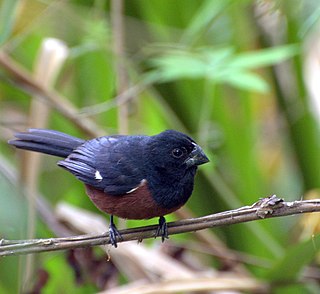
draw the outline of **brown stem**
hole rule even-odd
[[[279,217],[320,211],[320,199],[310,200],[305,200],[290,202],[285,202],[274,195],[263,199],[255,203],[251,206],[247,206],[232,210],[197,218],[189,219],[168,223],[168,229],[169,235],[195,231],[213,227],[229,225],[257,220],[266,218]],[[0,256],[18,255],[49,251],[73,249],[75,248],[110,244],[109,236],[107,232],[106,234],[73,236],[64,238],[36,239],[32,240],[0,240]],[[141,241],[144,239],[155,237],[154,236],[158,226],[147,226],[143,227],[135,228],[120,231],[123,240],[118,240],[118,243],[135,240]]]
[[[37,95],[41,99],[48,103],[65,117],[71,121],[88,135],[94,137],[100,136],[106,133],[102,130],[93,122],[93,121],[87,118],[83,117],[78,117],[78,111],[72,103],[53,89],[49,89],[34,79],[30,73],[18,64],[8,55],[4,51],[0,51],[0,64],[1,68],[8,72],[12,81],[32,95]]]

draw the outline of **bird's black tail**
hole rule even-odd
[[[28,132],[20,132],[15,134],[16,139],[10,140],[8,143],[18,148],[47,154],[61,157],[65,158],[76,148],[85,142],[84,140],[56,131],[52,130],[42,129],[29,129]]]

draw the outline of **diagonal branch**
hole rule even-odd
[[[72,103],[53,89],[49,89],[48,87],[44,86],[31,75],[27,70],[22,67],[17,63],[8,55],[3,51],[0,50],[0,64],[1,68],[7,72],[14,83],[32,95],[36,95],[39,99],[43,99],[45,103],[48,103],[65,117],[71,121],[83,131],[87,134],[91,136],[96,137],[105,134],[105,131],[101,130],[93,121],[86,117],[78,117],[78,111]]]
[[[262,199],[250,206],[241,207],[241,208],[197,218],[189,219],[168,223],[168,231],[170,235],[200,230],[208,228],[247,222],[266,218],[279,217],[304,213],[316,212],[320,212],[320,199],[296,201],[292,202],[286,202],[273,195]],[[96,235],[83,235],[60,238],[39,239],[27,240],[8,240],[2,239],[0,242],[0,256],[18,255],[42,252],[51,251],[72,249],[76,248],[110,244],[109,234],[108,233]],[[122,236],[122,240],[117,241],[122,242],[136,240],[141,241],[145,239],[154,237],[158,226],[146,226],[137,228],[123,230],[120,232]]]

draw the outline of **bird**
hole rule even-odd
[[[31,128],[24,132],[18,132],[14,134],[15,138],[7,142],[20,149],[38,152],[63,158],[56,164],[71,173],[79,180],[84,183],[86,193],[96,207],[103,212],[110,215],[109,233],[110,243],[117,248],[117,241],[122,238],[114,222],[114,216],[126,219],[150,219],[159,216],[158,227],[155,237],[161,237],[162,242],[169,237],[165,215],[174,212],[185,204],[192,194],[197,167],[208,162],[208,158],[200,146],[190,136],[175,130],[166,130],[158,134],[150,136],[144,135],[117,135],[103,136],[88,140],[84,140],[55,130]]]

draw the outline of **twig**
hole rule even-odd
[[[247,222],[266,218],[279,217],[303,213],[320,212],[320,199],[289,202],[285,202],[274,195],[262,199],[250,206],[241,207],[241,208],[197,218],[189,219],[168,223],[168,229],[169,235],[195,231],[215,227]],[[108,233],[97,235],[87,235],[73,236],[65,238],[33,239],[35,240],[8,240],[2,239],[0,242],[0,256],[18,255],[49,251],[72,249],[82,247],[87,247],[110,244],[110,241]],[[141,241],[145,239],[154,237],[156,232],[157,226],[147,226],[120,231],[122,239],[117,242],[122,242],[136,240]]]
[[[105,134],[105,131],[101,130],[93,121],[87,118],[83,117],[78,117],[78,111],[72,103],[53,89],[49,89],[43,85],[33,78],[31,74],[12,59],[4,51],[0,51],[0,64],[1,68],[8,72],[13,82],[14,82],[20,87],[32,95],[37,95],[41,99],[48,103],[59,112],[71,121],[87,134],[94,137],[99,136]]]
[[[148,87],[151,85],[151,81],[141,80],[143,81],[138,82],[134,85],[130,87],[114,97],[113,99],[105,101],[104,102],[80,108],[79,110],[78,117],[88,117],[93,116],[99,114],[103,112],[106,112],[113,108],[119,107],[125,104],[127,104],[135,97],[136,97]]]

